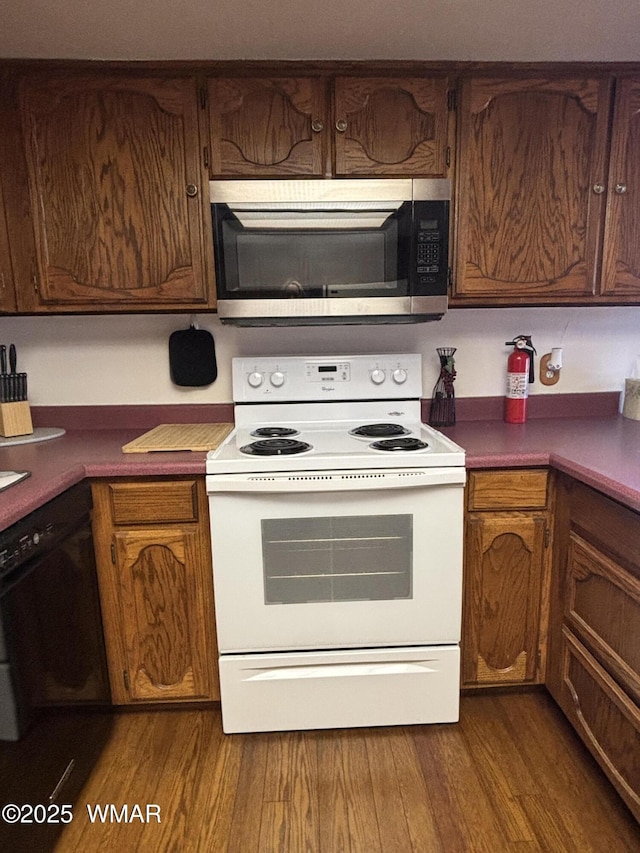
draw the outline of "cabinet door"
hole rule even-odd
[[[584,539],[573,530],[570,535],[567,565],[565,619],[570,628],[635,699],[640,703],[640,644],[636,629],[640,622],[640,579],[622,567]]]
[[[94,507],[93,528],[106,645],[113,701],[117,703],[181,701],[219,698],[211,552],[204,477],[196,479],[143,479],[95,482],[92,486]]]
[[[405,79],[383,78],[355,78],[343,77],[335,80],[335,174],[342,175],[441,176],[447,175],[448,91],[447,77]]]
[[[544,573],[546,516],[514,512],[510,513],[471,513],[467,519],[465,553],[465,586],[462,653],[462,682],[467,685],[490,683],[500,684],[537,681],[539,674],[538,658],[541,594],[541,581]]]
[[[640,763],[637,758],[640,753],[640,708],[620,687],[566,626],[562,630],[562,657],[561,661],[562,685],[558,701],[586,745],[618,791],[636,818],[640,821]]]
[[[208,88],[210,127],[211,171],[213,177],[323,176],[325,169],[325,156],[327,132],[325,81],[312,78],[221,78],[209,80]]]
[[[117,579],[120,602],[120,615],[125,656],[123,675],[126,701],[140,701],[208,698],[210,690],[209,675],[206,662],[212,651],[206,647],[205,619],[207,614],[198,568],[202,560],[196,531],[177,528],[147,529],[117,532],[115,536]]]
[[[591,297],[595,289],[604,212],[605,165],[611,84],[609,80],[589,79],[476,79],[463,81],[458,122],[461,126],[454,296],[480,304],[495,303],[501,304],[576,301]]]
[[[145,79],[98,76],[89,78],[27,79],[21,89],[21,106],[27,153],[32,210],[35,221],[38,261],[39,290],[31,309],[45,306],[116,307],[195,306],[207,303],[205,228],[209,208],[198,134],[198,100],[194,79]]]
[[[9,251],[9,243],[5,215],[4,202],[1,183],[0,186],[0,312],[7,313],[15,311],[16,307],[13,272]]]
[[[608,188],[608,195],[604,250],[604,261],[601,288],[603,294],[637,300],[640,296],[640,213],[640,171],[637,166],[640,161],[640,79],[622,79],[618,84],[615,104]]]

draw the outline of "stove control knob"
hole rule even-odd
[[[264,375],[257,371],[255,371],[248,374],[248,381],[249,385],[253,388],[257,388],[261,386],[264,380]]]
[[[285,375],[280,371],[276,371],[271,374],[270,379],[271,384],[275,387],[278,388],[283,386],[285,382]]]
[[[371,381],[377,385],[381,385],[385,381],[386,375],[384,371],[378,368],[371,371]]]
[[[407,381],[408,375],[406,369],[402,368],[397,368],[393,371],[392,376],[393,380],[398,384],[402,384]]]

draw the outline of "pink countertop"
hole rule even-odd
[[[506,424],[498,420],[461,422],[454,427],[441,430],[466,449],[466,463],[468,468],[551,466],[566,473],[640,512],[640,422],[618,416],[606,418],[568,417],[531,420],[521,425]]]
[[[467,451],[467,468],[552,466],[571,475],[615,499],[640,512],[640,422],[617,417],[596,418],[582,417],[539,418],[522,425],[508,425],[499,420],[465,421],[443,431]],[[70,430],[62,437],[39,443],[0,449],[0,470],[31,470],[32,476],[0,493],[0,531],[85,477],[204,475],[206,454],[202,452],[167,452],[123,454],[120,447],[145,431],[138,429]]]

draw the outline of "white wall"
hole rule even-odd
[[[281,0],[277,2],[222,0],[148,0],[136,4],[126,0],[104,0],[100,3],[83,0],[2,0],[2,26],[0,30],[0,55],[7,57],[33,57],[119,59],[341,59],[504,60],[508,61],[637,60],[640,8],[637,0],[538,0],[531,2],[508,0],[381,0]]]
[[[17,344],[18,368],[29,373],[29,397],[32,405],[72,405],[230,402],[230,359],[235,356],[283,354],[326,354],[419,352],[423,355],[424,397],[429,397],[439,369],[436,346],[456,346],[456,392],[458,397],[502,395],[508,350],[503,343],[519,333],[531,334],[539,355],[549,352],[552,346],[564,346],[564,365],[560,382],[551,388],[534,383],[531,394],[621,390],[640,351],[640,307],[600,308],[455,309],[437,323],[395,326],[305,327],[240,329],[221,325],[214,315],[199,315],[198,325],[211,331],[215,337],[219,374],[216,383],[204,389],[178,388],[171,383],[168,364],[168,339],[171,332],[189,325],[189,315],[163,315],[75,317],[0,317],[0,342]]]

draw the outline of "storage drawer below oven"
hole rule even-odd
[[[460,650],[457,645],[384,650],[332,651],[297,653],[225,655],[220,657],[220,671],[223,729],[228,733],[457,722],[459,715]]]

